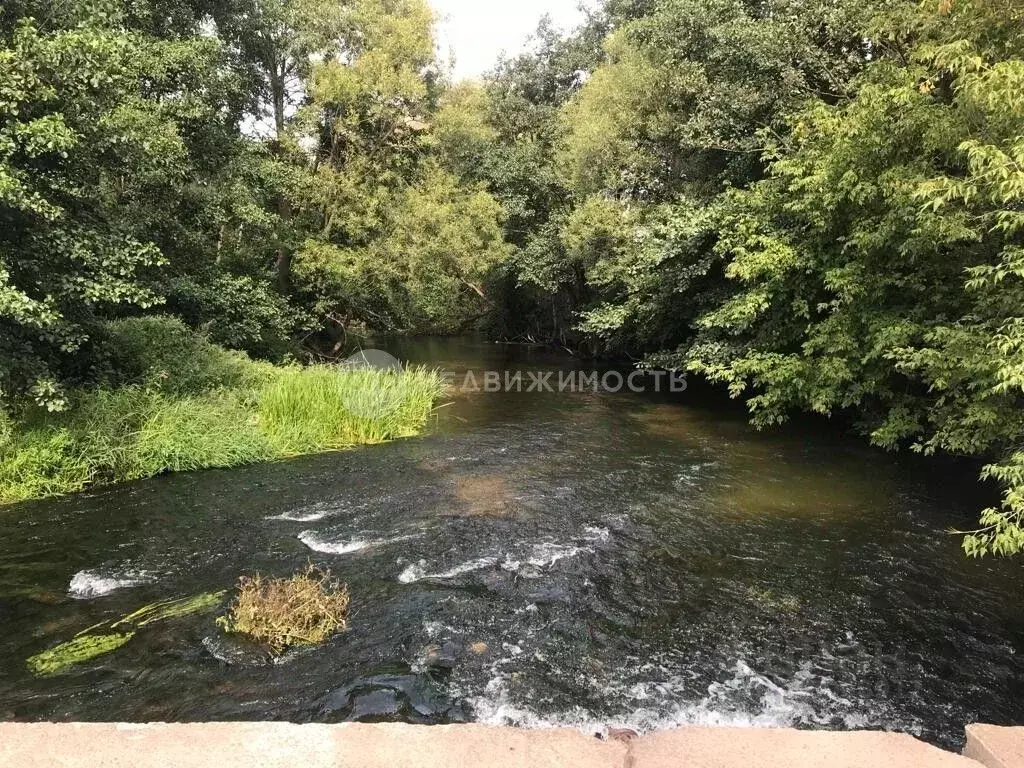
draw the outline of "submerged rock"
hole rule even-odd
[[[486,517],[505,518],[514,516],[513,496],[509,479],[500,475],[484,475],[482,476],[462,476],[455,479],[456,494],[461,505],[446,512],[447,516]]]
[[[440,646],[429,646],[424,650],[423,661],[427,666],[444,669],[453,669],[456,665],[463,652],[463,646],[455,642],[449,641]]]
[[[349,720],[362,722],[369,720],[397,715],[402,710],[402,702],[397,691],[388,688],[375,690],[359,695],[352,701]]]
[[[49,606],[54,606],[61,605],[69,601],[68,595],[46,590],[33,588],[30,588],[23,591],[16,593],[17,597],[42,605]]]
[[[416,675],[379,675],[358,678],[350,683],[327,694],[318,707],[320,717],[327,722],[362,722],[366,721],[407,722],[422,724],[440,724],[468,722],[468,713],[465,705],[438,691],[425,679]]]
[[[266,666],[271,664],[273,660],[270,652],[264,647],[235,636],[217,636],[204,636],[202,643],[204,650],[215,659],[229,666],[250,667]]]

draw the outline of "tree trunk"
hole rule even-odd
[[[291,204],[285,194],[278,194],[277,211],[280,221],[278,227],[275,265],[277,288],[284,295],[290,295],[293,289],[291,275],[292,253],[284,242],[280,230],[288,228],[293,215]],[[283,155],[283,138],[286,121],[285,107],[286,103],[286,63],[274,62],[271,68],[271,93],[273,105],[275,132],[275,152],[279,157]]]

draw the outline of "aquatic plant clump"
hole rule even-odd
[[[269,579],[258,575],[240,578],[237,597],[228,614],[217,621],[226,632],[241,634],[266,645],[277,655],[291,647],[301,645],[316,645],[322,643],[335,633],[346,630],[350,599],[348,588],[334,580],[329,570],[319,570],[311,565],[291,578]]]
[[[157,622],[190,615],[213,609],[219,605],[226,595],[226,591],[221,591],[201,594],[193,597],[165,600],[145,606],[111,625],[112,630],[124,626],[130,626],[136,628],[142,628]]]
[[[30,670],[37,675],[47,675],[59,673],[75,665],[86,662],[116,650],[130,641],[138,631],[154,623],[182,617],[208,611],[220,605],[227,592],[219,591],[183,598],[169,599],[147,605],[116,621],[97,624],[82,631],[72,640],[29,658],[27,664]]]
[[[111,652],[123,646],[134,637],[134,632],[117,634],[91,635],[93,634],[82,635],[28,659],[26,664],[34,674],[41,675],[56,674],[74,665],[88,661]]]

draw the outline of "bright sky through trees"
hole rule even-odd
[[[502,50],[514,55],[521,50],[526,39],[535,29],[542,16],[547,13],[559,27],[571,28],[584,18],[578,7],[581,0],[430,0],[441,19],[438,26],[440,50],[443,60],[447,61],[450,51],[455,54],[455,79],[479,77],[493,66]]]

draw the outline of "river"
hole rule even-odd
[[[902,730],[956,748],[965,722],[1019,723],[1024,690],[1020,649],[1024,635],[1020,569],[1015,561],[966,561],[949,529],[970,524],[984,503],[972,468],[884,454],[817,421],[760,434],[747,426],[743,409],[695,386],[685,393],[456,393],[422,438],[272,465],[178,475],[0,510],[0,720],[171,721],[242,720],[459,722],[647,730],[691,723]],[[149,627],[115,652],[51,677],[34,677],[24,660],[100,621],[108,621],[156,600],[231,587],[244,572],[288,575],[310,561],[329,567],[353,592],[351,628],[322,647],[295,650],[277,662],[222,637],[208,614]],[[415,340],[388,347],[404,359],[456,372],[493,370],[564,371],[576,363],[548,352],[460,340]]]

